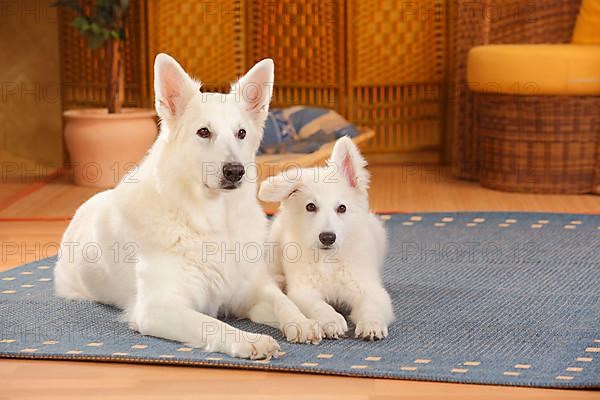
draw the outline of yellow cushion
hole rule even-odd
[[[472,48],[468,56],[467,78],[471,91],[482,92],[527,95],[600,95],[600,46],[590,45],[567,45],[494,45],[480,46]]]
[[[593,44],[600,45],[600,0],[583,0],[574,30],[572,41],[575,44]]]

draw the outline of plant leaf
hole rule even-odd
[[[87,40],[88,46],[94,50],[102,46],[106,40],[125,40],[126,34],[124,27],[127,11],[130,4],[130,0],[95,0],[89,10],[89,14],[86,14],[86,10],[81,4],[80,0],[59,0],[53,5],[69,8],[80,14],[73,21],[73,26],[78,29]]]
[[[89,33],[90,34],[86,34],[87,42],[89,47],[93,50],[95,50],[101,47],[104,43],[106,39],[105,39],[103,35],[99,34]]]
[[[101,27],[98,23],[94,22],[92,22],[91,26],[91,30],[94,34],[98,34],[101,33],[102,28]]]
[[[88,19],[82,16],[78,16],[80,17],[76,17],[73,21],[73,25],[74,27],[83,31],[89,29],[89,24]]]
[[[85,16],[85,13],[83,7],[75,0],[59,0],[51,4],[51,6],[56,7],[63,7],[68,8],[74,11],[81,16]]]

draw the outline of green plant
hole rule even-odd
[[[125,23],[130,0],[97,0],[92,3],[85,5],[76,0],[60,0],[53,4],[59,7],[63,7],[73,10],[76,14],[73,24],[86,39],[89,47],[95,50],[104,46],[108,60],[107,71],[107,107],[109,113],[117,113],[121,111],[124,95],[124,68],[122,54],[123,44],[126,38]]]

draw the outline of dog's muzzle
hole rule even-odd
[[[222,168],[223,178],[221,185],[223,189],[233,189],[238,188],[241,184],[241,180],[245,173],[244,167],[241,163],[237,162],[228,162],[224,163]]]
[[[323,246],[325,248],[329,248],[335,243],[336,239],[336,234],[333,232],[323,232],[319,234],[319,240]]]

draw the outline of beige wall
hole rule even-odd
[[[3,164],[17,162],[63,164],[63,151],[61,105],[59,93],[60,83],[58,36],[58,25],[56,9],[49,6],[54,0],[1,0],[0,5],[0,160]]]

